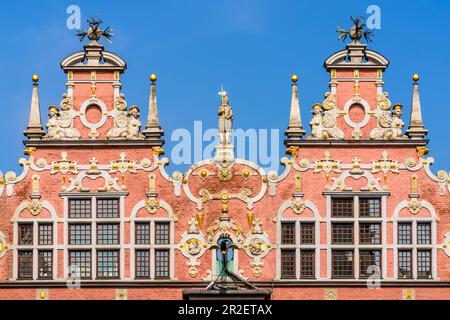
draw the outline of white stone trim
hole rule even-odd
[[[354,101],[354,98],[349,98],[344,105],[343,110],[345,112],[344,119],[347,124],[351,127],[355,129],[359,129],[367,125],[370,120],[370,116],[369,112],[371,111],[369,103],[364,99],[360,97],[360,101]],[[353,105],[360,105],[363,107],[365,114],[364,118],[361,122],[357,123],[356,123],[350,119],[349,113],[350,109]]]
[[[407,200],[403,200],[395,207],[393,215],[393,232],[394,236],[393,243],[394,273],[394,277],[396,280],[403,281],[398,276],[398,251],[403,249],[412,250],[412,279],[415,280],[421,279],[417,276],[418,269],[417,268],[417,251],[422,249],[427,250],[431,250],[431,263],[432,271],[431,269],[432,280],[439,280],[437,269],[437,249],[441,247],[437,243],[437,214],[433,206],[428,201],[424,200],[419,201],[422,207],[428,210],[430,217],[418,217],[411,214],[410,217],[399,217],[400,210],[407,208],[408,202]],[[417,242],[417,224],[421,222],[427,222],[431,224],[431,244],[427,245],[419,244]],[[412,243],[409,245],[402,245],[398,244],[398,223],[412,223]]]
[[[43,209],[47,209],[51,213],[51,218],[29,217],[31,218],[21,218],[20,213],[28,208],[28,201],[23,201],[16,209],[13,216],[10,221],[13,225],[13,268],[12,281],[19,279],[18,270],[19,261],[18,260],[18,250],[33,250],[33,280],[40,280],[38,277],[38,251],[43,250],[52,251],[52,275],[51,280],[56,279],[58,274],[58,258],[57,254],[59,246],[57,241],[58,237],[58,221],[56,210],[47,200],[42,201]],[[33,245],[19,245],[18,228],[19,223],[28,223],[33,225]],[[39,224],[52,224],[53,245],[39,245],[38,240]]]
[[[130,243],[129,247],[130,251],[130,280],[140,280],[136,278],[136,267],[135,258],[136,260],[135,250],[140,249],[150,250],[150,279],[147,280],[155,280],[155,249],[169,249],[169,280],[176,280],[175,267],[175,262],[174,264],[176,246],[175,241],[175,226],[174,226],[176,217],[170,205],[163,200],[158,200],[161,209],[167,212],[167,217],[156,217],[149,215],[146,217],[137,217],[138,211],[145,207],[145,200],[142,200],[136,203],[131,212],[130,217],[127,221],[130,225]],[[135,226],[136,222],[150,222],[150,244],[146,245],[137,245],[135,237],[136,228]],[[155,244],[155,222],[165,222],[169,223],[169,245],[163,245]]]
[[[293,201],[291,200],[287,200],[282,203],[277,212],[276,221],[276,241],[275,245],[276,249],[276,271],[275,280],[285,280],[281,278],[281,249],[295,249],[296,255],[296,278],[297,280],[301,279],[300,272],[300,254],[301,250],[314,250],[314,259],[315,275],[314,279],[318,280],[322,280],[320,272],[320,256],[321,252],[320,233],[320,224],[322,221],[319,211],[313,202],[308,200],[304,200],[305,206],[313,212],[314,217],[305,217],[301,215],[297,217],[291,217],[289,218],[283,217],[284,212],[289,209]],[[295,238],[296,241],[295,245],[285,245],[281,243],[281,224],[285,222],[294,222],[296,235]],[[301,223],[314,223],[314,231],[315,241],[313,245],[300,244],[300,227]]]

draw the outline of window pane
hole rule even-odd
[[[315,252],[312,250],[302,250],[300,254],[300,274],[301,278],[314,278],[315,276],[315,269],[314,271],[315,265]]]
[[[332,250],[332,273],[333,277],[338,278],[349,278],[353,277],[353,251],[347,250]]]
[[[69,218],[91,218],[91,199],[70,199],[69,202]]]
[[[102,223],[97,225],[97,243],[101,245],[111,245],[118,244],[119,242],[119,225],[117,224],[106,224]]]
[[[154,224],[156,229],[155,232],[155,243],[158,244],[169,244],[169,223],[163,222],[165,223],[158,222]]]
[[[69,251],[69,269],[71,272],[72,276],[78,276],[81,278],[91,278],[91,251]]]
[[[136,223],[136,244],[150,244],[150,223],[148,222],[144,223]]]
[[[380,217],[381,215],[381,200],[379,199],[371,199],[361,198],[359,199],[360,207],[360,213],[359,213],[361,217]]]
[[[115,250],[98,250],[97,253],[97,276],[100,278],[119,278],[119,251]]]
[[[417,274],[418,278],[431,278],[431,251],[429,250],[418,250],[417,253]]]
[[[295,223],[282,223],[281,226],[281,232],[282,230],[281,239],[281,243],[284,244],[295,244]]]
[[[398,253],[398,277],[401,278],[411,278],[412,276],[412,251],[410,250],[399,250]]]
[[[136,277],[143,278],[149,278],[150,276],[150,251],[148,250],[136,250]]]
[[[314,223],[302,223],[300,227],[300,240],[301,244],[314,244],[315,242],[315,240]]]
[[[43,279],[46,278],[52,278],[52,274],[53,252],[51,251],[39,251],[39,257],[38,266],[39,268],[38,277]]]
[[[360,243],[363,244],[380,244],[381,242],[381,235],[380,231],[381,227],[379,223],[374,224],[366,223],[361,223],[360,226]]]
[[[117,199],[98,199],[97,202],[97,217],[100,218],[118,218],[119,216],[119,200]]]
[[[155,278],[169,278],[169,250],[155,250]]]
[[[381,278],[381,251],[377,250],[360,250],[359,252],[360,264],[360,276],[363,277],[367,277],[372,276],[375,272],[379,273]]]
[[[431,244],[431,224],[429,223],[418,223],[417,226],[417,243],[420,244]]]
[[[32,245],[33,243],[33,225],[31,224],[19,224],[19,245]]]
[[[69,224],[69,244],[74,245],[87,245],[91,244],[91,225],[89,224]]]
[[[341,199],[339,198],[334,198],[336,199],[332,199],[332,216],[335,217],[352,217],[353,215],[353,198],[345,198]]]
[[[353,225],[352,223],[342,224],[334,223],[332,226],[333,232],[333,236],[332,240],[333,244],[352,244],[353,242]]]
[[[33,277],[33,253],[34,252],[26,250],[28,251],[18,251],[18,257],[19,263],[18,267],[19,267],[18,277],[21,279],[32,279]]]
[[[398,244],[411,244],[412,242],[412,227],[411,223],[399,223],[398,226]]]
[[[296,263],[295,250],[281,250],[281,278],[286,279],[294,279],[296,276],[295,270],[296,268]]]
[[[39,227],[39,234],[38,232],[39,242],[38,240],[39,245],[52,245],[53,241],[53,225],[51,224],[39,224],[38,229]]]

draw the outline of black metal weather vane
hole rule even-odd
[[[91,18],[87,20],[87,21],[89,25],[89,29],[83,30],[77,32],[77,35],[82,42],[87,35],[88,38],[91,42],[91,44],[96,44],[100,39],[102,37],[108,41],[110,43],[111,43],[111,39],[113,35],[113,30],[108,27],[106,29],[102,30],[99,26],[104,22],[100,19],[98,20],[94,18]]]
[[[340,27],[338,27],[338,40],[343,40],[344,42],[348,35],[353,42],[354,43],[359,43],[362,38],[364,37],[364,39],[368,42],[372,42],[373,32],[367,28],[366,24],[365,24],[361,22],[365,19],[362,17],[356,18],[350,17],[354,24],[348,31]]]

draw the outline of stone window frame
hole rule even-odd
[[[387,199],[390,193],[385,191],[374,191],[370,192],[360,191],[347,191],[343,192],[323,192],[326,200],[326,220],[327,240],[326,244],[327,266],[327,279],[331,280],[348,281],[367,280],[366,276],[360,276],[360,267],[359,250],[377,250],[381,251],[381,279],[387,279],[387,239],[386,235],[387,227]],[[333,250],[353,250],[353,277],[348,277],[344,278],[338,277],[333,277],[332,262],[332,254]],[[353,223],[354,226],[353,239],[353,244],[334,244],[332,241],[332,223]],[[359,240],[360,232],[360,223],[379,223],[381,226],[381,240],[380,244],[361,244]],[[359,198],[379,198],[381,202],[381,217],[364,217],[359,215]],[[352,217],[332,217],[332,198],[353,198],[353,208],[354,212]]]
[[[13,253],[13,275],[11,280],[24,281],[42,281],[55,280],[57,273],[57,235],[58,231],[57,229],[58,225],[55,218],[37,218],[33,217],[27,218],[19,218],[14,220],[13,231],[13,243],[15,249]],[[19,263],[18,252],[21,251],[32,251],[32,278],[19,278]],[[52,273],[51,277],[44,277],[46,278],[39,277],[39,251],[43,251],[52,252]],[[33,240],[31,245],[19,245],[19,224],[27,224],[32,225],[32,233]],[[48,245],[39,245],[39,225],[41,224],[52,225],[52,244]]]
[[[393,224],[393,242],[394,278],[399,281],[412,280],[417,281],[438,280],[437,269],[437,253],[436,246],[437,228],[436,224],[435,213],[430,211],[431,215],[430,217],[394,217]],[[418,277],[418,259],[417,252],[421,250],[431,250],[431,278],[426,278]],[[412,256],[411,262],[412,268],[412,277],[408,277],[404,278],[399,276],[398,268],[399,266],[398,252],[402,250],[412,250]],[[412,223],[412,240],[411,244],[398,244],[398,224],[402,223]],[[417,237],[417,223],[431,223],[431,240],[430,244],[418,244]]]
[[[130,278],[134,281],[174,280],[174,273],[175,265],[174,267],[175,247],[175,228],[173,219],[166,217],[134,217],[131,219],[130,232]],[[155,270],[156,250],[169,250],[169,278],[159,278],[155,276]],[[150,273],[149,277],[136,277],[136,250],[150,250]],[[136,223],[150,223],[150,244],[136,244]],[[169,224],[169,244],[156,244],[156,223],[165,223]]]
[[[312,211],[314,216],[312,217],[305,217],[301,216],[295,217],[283,217],[283,213],[289,206],[291,202],[287,201],[281,206],[277,215],[277,239],[276,278],[278,280],[289,282],[290,281],[297,281],[301,280],[306,281],[313,281],[321,279],[320,270],[321,263],[320,262],[320,257],[322,245],[320,241],[320,228],[321,220],[317,209],[312,202],[305,200],[306,207]],[[295,250],[295,277],[291,278],[281,278],[281,251],[287,249]],[[300,260],[301,250],[314,250],[314,277],[302,278],[300,270],[301,262]],[[281,227],[282,223],[295,223],[295,244],[283,244],[281,240]],[[314,244],[301,244],[300,229],[301,223],[314,223]]]
[[[64,279],[68,279],[70,271],[69,260],[69,251],[74,250],[87,250],[91,252],[91,277],[81,279],[84,280],[95,280],[104,281],[111,280],[111,278],[106,278],[98,277],[97,262],[97,250],[114,250],[119,251],[119,276],[114,280],[123,280],[125,277],[125,252],[126,248],[125,241],[125,197],[129,194],[125,192],[87,192],[85,193],[62,193],[59,195],[63,198],[64,208],[64,235],[63,239],[64,247]],[[91,225],[91,245],[71,245],[69,242],[69,223],[87,223]],[[117,244],[97,244],[97,225],[100,223],[110,223],[119,224],[119,240]],[[91,199],[91,218],[69,218],[69,199]],[[97,218],[97,199],[119,199],[119,218]]]

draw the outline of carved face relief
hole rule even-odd
[[[411,214],[415,215],[419,213],[422,207],[421,203],[416,199],[412,199],[412,200],[408,202],[407,207]]]
[[[37,200],[32,200],[28,205],[28,209],[33,216],[38,216],[42,211],[43,206],[42,202],[41,202]]]
[[[298,214],[302,214],[306,207],[304,201],[300,200],[296,200],[292,201],[291,208],[294,212],[294,213]]]
[[[155,214],[159,208],[159,201],[155,199],[148,199],[145,204],[145,207],[150,214]]]

